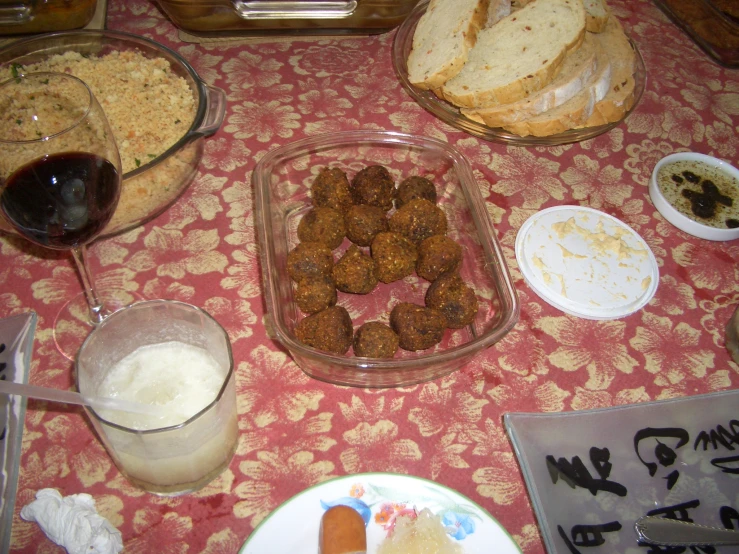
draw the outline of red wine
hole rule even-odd
[[[56,249],[66,249],[87,243],[98,234],[111,218],[118,201],[120,187],[118,172],[113,164],[101,157],[89,153],[72,152],[49,155],[21,167],[8,178],[0,198],[0,206],[8,219],[23,236],[43,246]]]

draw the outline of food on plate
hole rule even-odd
[[[350,190],[354,204],[366,204],[376,206],[388,211],[393,207],[393,202],[396,192],[395,184],[394,180],[387,169],[381,165],[373,165],[364,168],[358,172],[350,182]]]
[[[378,549],[376,554],[463,554],[464,550],[448,534],[440,517],[432,513],[427,507],[416,514],[403,514],[398,516],[391,534],[383,540]]]
[[[398,186],[395,203],[397,209],[414,199],[423,198],[435,204],[437,200],[437,195],[436,188],[433,182],[426,178],[417,175],[406,178]]]
[[[295,327],[295,334],[299,341],[306,345],[328,353],[345,354],[351,346],[353,338],[353,327],[351,319],[346,309],[337,305],[308,316],[301,320]]]
[[[10,78],[14,73],[51,72],[68,73],[79,78],[88,85],[105,112],[118,145],[124,174],[146,164],[164,152],[181,138],[194,120],[196,108],[195,99],[186,80],[173,72],[167,60],[163,58],[148,58],[137,51],[113,51],[98,57],[84,55],[73,50],[26,66],[11,66],[8,70]]]
[[[378,280],[375,269],[375,263],[372,258],[363,253],[360,248],[352,244],[334,266],[332,270],[332,274],[333,280],[337,289],[343,292],[355,294],[368,294],[378,285]]]
[[[329,276],[334,264],[334,260],[332,250],[323,244],[317,243],[304,242],[299,244],[288,253],[287,258],[287,268],[289,276],[295,281],[299,283],[303,279],[321,275],[325,276]]]
[[[323,514],[319,529],[319,554],[346,554],[365,553],[367,549],[366,530],[364,521],[359,513],[349,506],[339,505],[330,508]]]
[[[421,277],[429,281],[435,281],[438,277],[444,273],[457,270],[461,265],[463,254],[461,246],[453,240],[445,235],[434,235],[420,242],[418,249],[418,258],[416,266],[416,273]]]
[[[357,204],[350,207],[346,211],[344,217],[346,229],[346,236],[350,241],[359,246],[370,246],[373,239],[379,232],[388,231],[388,223],[386,211],[380,207],[363,204]]]
[[[389,218],[389,230],[404,235],[416,244],[433,235],[446,234],[448,225],[446,215],[440,207],[426,199],[418,198],[410,201],[398,209]]]
[[[377,278],[384,283],[390,283],[405,278],[414,272],[418,256],[417,247],[411,240],[398,233],[389,231],[376,234],[371,246],[371,256],[375,263]]]
[[[717,167],[695,160],[681,160],[668,163],[661,167],[657,175],[657,183],[660,190],[669,203],[685,216],[704,225],[721,229],[739,229],[739,181],[733,176]]]
[[[481,30],[465,64],[460,73],[432,91],[437,95],[459,108],[461,115],[489,127],[501,128],[516,135],[543,137],[555,135],[574,129],[599,126],[619,121],[635,103],[637,55],[618,20],[612,16],[605,0],[518,0],[514,5],[511,14]],[[414,34],[426,34],[418,25]]]
[[[427,289],[425,300],[426,306],[437,310],[444,314],[448,327],[456,329],[465,327],[474,321],[479,305],[475,292],[461,277],[457,272],[448,272],[438,277]]]
[[[608,70],[607,78],[610,78],[610,64],[607,54],[603,51],[592,33],[587,33],[581,47],[571,55],[567,56],[557,77],[541,90],[518,101],[490,107],[478,108],[462,108],[461,113],[467,117],[493,127],[500,127],[535,116],[552,109],[566,102],[583,89],[586,83],[590,82],[599,68],[603,71]]]
[[[438,90],[442,97],[460,107],[482,107],[517,101],[547,85],[556,76],[566,55],[579,47],[585,36],[585,10],[581,0],[535,0],[490,27],[479,32],[475,46],[470,50],[468,59],[459,73],[444,83]]]
[[[585,127],[596,126],[619,120],[633,106],[635,99],[635,78],[636,54],[631,44],[626,36],[620,23],[615,17],[609,17],[605,30],[597,35],[604,50],[609,53],[612,68],[610,87],[605,97],[594,105],[591,115],[584,124]]]
[[[354,354],[361,357],[382,358],[393,358],[399,347],[399,338],[396,332],[387,325],[378,321],[373,321],[362,324],[355,332],[353,343]]]
[[[152,206],[165,206],[177,197],[182,189],[172,183],[189,182],[187,176],[192,175],[200,155],[197,145],[193,142],[185,145],[178,151],[157,163],[151,170],[131,177],[127,175],[155,160],[172,147],[186,134],[194,120],[197,108],[196,98],[187,81],[172,71],[169,62],[162,57],[147,57],[136,51],[112,51],[98,57],[70,51],[27,65],[11,64],[7,69],[7,78],[20,74],[49,71],[73,74],[87,84],[102,107],[111,126],[121,157],[123,177],[119,202],[107,229],[119,230],[129,223],[142,220],[152,212]]]
[[[461,70],[467,60],[469,51],[475,43],[478,31],[485,25],[488,17],[488,0],[458,0],[453,2],[441,0],[431,0],[427,10],[419,20],[416,33],[413,38],[412,49],[408,58],[409,79],[412,84],[423,89],[435,89],[454,76]]]
[[[586,11],[586,28],[588,32],[598,33],[603,31],[610,16],[610,11],[605,1],[606,0],[582,0]]]
[[[351,206],[353,202],[349,188],[349,182],[346,173],[339,168],[331,168],[325,167],[319,171],[311,186],[311,194],[312,202],[315,207],[324,207],[336,209],[343,213],[347,209]]]
[[[336,287],[331,277],[323,275],[315,275],[315,276],[298,281],[295,297],[296,302],[301,311],[308,314],[313,314],[335,305],[337,301],[337,296]]]
[[[532,113],[518,120],[501,124],[504,129],[522,136],[548,136],[560,133],[570,129],[584,126],[588,119],[593,114],[594,106],[606,97],[609,91],[613,69],[606,49],[598,46],[596,53],[596,62],[594,71],[584,83],[579,82],[570,90],[575,93],[564,102],[537,113]],[[599,38],[607,33],[601,33],[595,41],[600,44]]]
[[[335,209],[326,207],[317,207],[312,209],[308,212],[300,219],[297,230],[297,235],[301,242],[316,242],[325,245],[331,249],[337,248],[342,242],[346,234],[346,229],[342,213]]]
[[[390,326],[398,335],[400,348],[413,351],[422,350],[429,348],[441,342],[447,327],[447,322],[443,313],[435,309],[407,302],[401,302],[392,309],[390,316]]]
[[[398,517],[391,533],[379,546],[376,554],[464,554],[463,548],[450,537],[440,517],[432,513],[427,507],[419,512],[403,514]]]

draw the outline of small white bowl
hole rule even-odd
[[[699,153],[686,152],[672,154],[665,157],[656,164],[649,182],[649,191],[652,202],[665,219],[675,226],[687,233],[703,239],[715,241],[723,241],[739,239],[739,228],[720,228],[711,226],[689,217],[680,211],[663,193],[658,184],[658,174],[661,168],[667,164],[680,161],[696,163],[699,168],[701,164],[713,170],[718,170],[732,177],[734,181],[734,188],[728,191],[721,189],[722,193],[732,198],[734,206],[739,206],[739,170],[731,165],[717,158]]]

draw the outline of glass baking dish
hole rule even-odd
[[[38,33],[69,30],[82,28],[90,22],[94,16],[98,0],[28,0],[24,1],[14,0],[0,0],[0,35],[12,35]]]
[[[310,376],[337,384],[366,387],[405,386],[437,378],[457,370],[504,336],[519,319],[519,302],[484,202],[467,159],[446,143],[435,139],[392,132],[350,131],[311,137],[274,149],[261,158],[252,174],[256,197],[256,221],[261,257],[267,328],[289,351],[296,363]],[[399,350],[393,359],[355,357],[351,351],[346,355],[329,354],[301,344],[294,333],[295,326],[303,316],[295,301],[295,285],[287,276],[287,254],[298,243],[297,223],[311,207],[311,183],[320,169],[327,166],[342,169],[350,178],[366,165],[384,164],[397,183],[409,175],[420,175],[428,178],[436,185],[438,204],[446,214],[449,228],[447,235],[461,245],[464,253],[460,275],[475,291],[480,307],[475,320],[465,328],[447,331],[444,340],[434,348],[414,352]],[[380,284],[367,295],[338,293],[338,303],[349,311],[355,329],[366,321],[387,321],[391,308],[400,301],[423,304],[428,283],[415,274],[390,284]],[[349,244],[348,238],[333,252],[336,261]]]
[[[196,110],[194,118],[189,127],[183,130],[182,137],[166,151],[151,160],[144,160],[140,167],[124,173],[120,200],[113,217],[101,236],[108,237],[134,228],[157,216],[170,206],[187,188],[196,176],[204,148],[204,139],[217,131],[225,115],[226,101],[225,92],[204,82],[188,62],[177,53],[161,44],[146,38],[123,32],[82,30],[48,34],[22,40],[0,49],[0,81],[10,78],[14,67],[16,72],[23,72],[23,67],[54,55],[72,51],[78,52],[85,56],[101,56],[112,51],[137,51],[149,58],[164,58],[173,72],[186,80],[195,100]],[[14,233],[11,226],[5,222],[0,214],[0,230]]]
[[[181,29],[198,34],[231,34],[235,33],[256,34],[375,34],[388,31],[401,23],[419,0],[293,0],[289,1],[275,0],[156,0],[162,11]]]

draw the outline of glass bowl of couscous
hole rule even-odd
[[[123,175],[121,195],[115,214],[101,236],[111,236],[131,229],[157,216],[169,207],[186,189],[195,177],[203,154],[204,139],[217,131],[223,120],[226,105],[225,94],[221,89],[206,84],[185,59],[167,47],[146,38],[122,32],[106,31],[69,31],[49,34],[19,41],[0,49],[0,82],[23,74],[44,71],[71,73],[87,83],[104,110],[113,130],[121,156]],[[0,219],[0,229],[10,231],[10,226]]]

